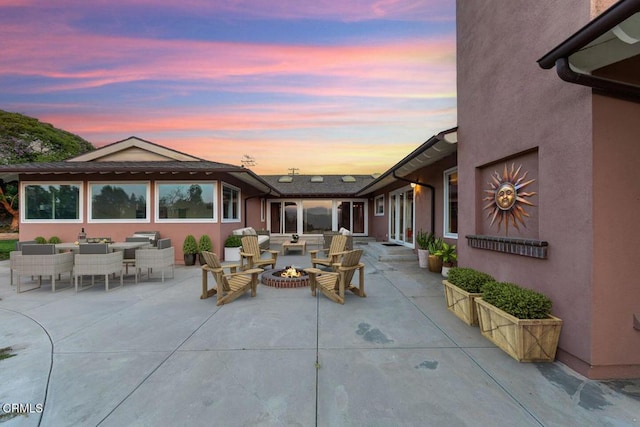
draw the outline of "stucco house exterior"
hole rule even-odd
[[[564,320],[557,358],[589,378],[640,378],[640,265],[638,259],[640,188],[637,166],[640,155],[640,99],[637,95],[640,82],[640,1],[624,0],[607,9],[611,1],[568,0],[561,2],[501,2],[490,8],[486,2],[457,1],[458,162],[460,218],[458,247],[460,264],[487,271],[499,280],[514,282],[550,295],[554,303],[553,312]],[[518,185],[518,199],[500,199],[499,191],[514,189],[505,182]]]
[[[586,0],[498,3],[458,1],[457,8],[458,126],[433,136],[381,175],[307,175],[259,176],[243,167],[207,161],[133,137],[59,163],[0,166],[0,177],[20,179],[21,216],[20,239],[56,235],[70,242],[84,226],[89,235],[109,235],[117,241],[140,230],[155,230],[174,241],[178,263],[182,258],[181,243],[186,234],[210,234],[216,251],[221,254],[224,239],[234,229],[249,226],[283,237],[296,233],[304,238],[318,236],[327,230],[349,229],[353,234],[415,249],[415,233],[428,230],[458,246],[459,264],[488,272],[499,280],[514,282],[550,296],[554,304],[553,313],[564,320],[557,358],[589,378],[640,378],[640,272],[636,242],[640,240],[640,180],[635,172],[640,153],[640,0],[607,1]],[[112,193],[124,193],[116,204],[122,209],[115,213]]]

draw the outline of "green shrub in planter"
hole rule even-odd
[[[240,236],[236,235],[229,235],[225,241],[224,247],[241,247],[242,245],[242,241]]]
[[[34,238],[34,241],[38,244],[45,244],[47,243],[47,239],[41,236],[38,236]]]
[[[486,273],[475,270],[471,268],[459,267],[454,267],[449,270],[448,277],[448,281],[454,285],[470,293],[481,293],[484,284],[491,281],[496,281],[493,277]]]
[[[57,244],[62,243],[61,239],[60,238],[56,236],[53,236],[49,238],[48,243],[53,244]]]
[[[194,236],[192,235],[187,235],[184,240],[183,245],[183,254],[194,254],[198,253],[198,247],[197,242]]]
[[[488,303],[520,319],[543,319],[548,318],[551,312],[552,304],[551,300],[544,295],[530,289],[524,288],[512,283],[491,281],[485,284],[482,290],[483,295],[482,299]]]
[[[201,236],[198,242],[198,246],[199,252],[208,251],[209,253],[212,249],[212,243],[211,238],[207,235],[206,234]]]

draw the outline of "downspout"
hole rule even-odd
[[[266,197],[272,194],[272,189],[269,189],[269,191],[265,193],[258,194],[253,196],[246,197],[244,200],[244,213],[245,211],[244,220],[244,227],[247,227],[247,200],[255,198]]]
[[[429,184],[424,183],[417,181],[413,181],[406,178],[402,177],[396,175],[395,169],[392,174],[395,179],[413,184],[418,185],[429,188],[431,191],[431,232],[435,234],[435,187]]]

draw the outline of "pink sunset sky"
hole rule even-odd
[[[90,0],[0,0],[0,109],[25,114],[81,136],[97,147],[134,136],[212,161],[239,165],[246,154],[257,161],[250,169],[259,174],[284,174],[295,165],[301,174],[341,173],[366,174],[385,171],[433,135],[456,125],[455,0],[371,0],[302,2],[298,0],[180,0]]]

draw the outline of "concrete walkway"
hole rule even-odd
[[[366,299],[350,294],[345,305],[337,305],[321,295],[313,299],[308,288],[278,289],[260,285],[255,299],[246,294],[230,304],[217,308],[215,298],[201,300],[201,268],[177,266],[174,279],[161,283],[159,277],[135,285],[131,276],[123,289],[105,293],[101,285],[76,294],[72,289],[51,294],[49,286],[18,295],[9,284],[9,262],[0,262],[0,348],[11,347],[14,356],[0,361],[0,422],[7,426],[282,426],[640,426],[640,381],[589,381],[560,363],[528,364],[516,362],[481,336],[477,327],[468,327],[446,310],[440,276],[418,268],[417,262],[383,263],[366,256]],[[278,265],[310,266],[308,256],[280,255]],[[24,415],[10,414],[11,404],[23,404]]]

